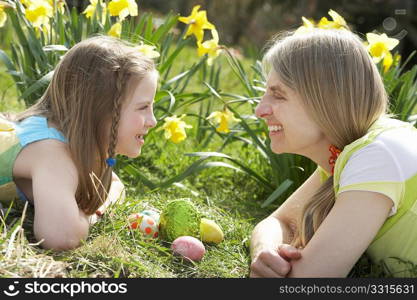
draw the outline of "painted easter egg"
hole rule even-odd
[[[129,220],[130,228],[133,229],[139,230],[145,237],[148,237],[157,238],[159,234],[159,231],[157,222],[151,217],[140,213],[136,213],[129,216]]]
[[[214,221],[204,218],[202,218],[200,224],[200,232],[201,240],[205,242],[212,243],[219,243],[223,240],[224,236],[224,235],[219,225],[214,222]]]
[[[200,261],[203,257],[205,253],[205,248],[202,242],[196,238],[189,236],[181,236],[174,240],[171,246],[171,248],[174,254],[179,255],[186,259],[194,261]]]
[[[145,210],[140,213],[146,215],[147,215],[153,218],[158,225],[159,225],[160,218],[160,214],[157,212],[153,210]]]
[[[160,222],[160,232],[162,238],[168,241],[172,241],[181,236],[190,236],[199,237],[199,231],[200,215],[198,211],[191,201],[185,200],[174,200],[167,204],[163,211],[161,215]]]

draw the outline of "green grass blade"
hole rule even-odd
[[[263,202],[261,206],[263,208],[274,202],[281,194],[288,190],[288,189],[293,183],[291,180],[287,179],[285,181],[281,183],[277,189]]]

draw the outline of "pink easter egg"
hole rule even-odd
[[[192,261],[197,261],[201,260],[205,253],[205,248],[202,242],[199,240],[193,237],[189,236],[181,236],[174,240],[171,246],[171,248],[174,254],[180,255],[187,259],[194,260]]]

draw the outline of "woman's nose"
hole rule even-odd
[[[259,118],[265,118],[272,114],[272,110],[270,106],[271,105],[266,104],[262,99],[259,104],[257,106],[255,110],[255,115]]]

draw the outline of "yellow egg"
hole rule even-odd
[[[213,221],[208,219],[202,218],[200,224],[200,232],[201,240],[205,242],[208,242],[219,243],[223,240],[224,236],[224,235],[220,227]]]

